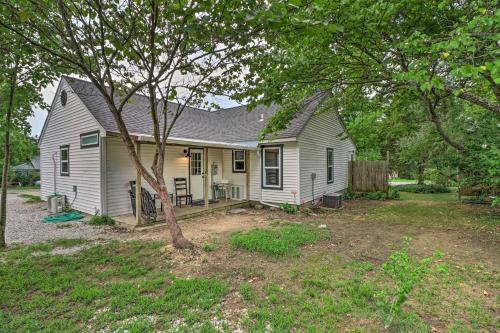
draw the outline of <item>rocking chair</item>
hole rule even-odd
[[[141,213],[142,217],[151,222],[156,220],[157,216],[155,201],[150,193],[145,188],[141,187]],[[135,192],[136,182],[134,181],[130,181],[130,188],[129,192],[134,216],[136,216],[136,190]]]

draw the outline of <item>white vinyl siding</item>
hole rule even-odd
[[[351,153],[355,151],[355,147],[350,139],[346,137],[347,135],[336,113],[332,111],[328,111],[313,115],[299,136],[300,164],[300,192],[301,198],[306,202],[312,201],[312,185],[311,174],[316,172],[316,178],[314,182],[314,197],[318,198],[325,194],[344,190],[348,185],[348,163]],[[327,174],[327,148],[333,148],[334,174],[332,183],[328,183]]]
[[[129,193],[129,181],[135,180],[136,175],[136,171],[121,140],[116,137],[111,137],[106,139],[106,156],[107,170],[106,174],[107,184],[106,188],[107,196],[107,214],[113,216],[128,214],[132,212]],[[218,174],[213,176],[213,181],[219,181],[223,179],[228,179],[234,184],[242,186],[243,194],[245,198],[245,173],[232,174],[231,169],[231,150],[216,149],[208,148],[209,178],[209,185],[212,184],[211,173],[211,169],[214,163],[218,165]],[[176,146],[166,146],[166,158],[164,172],[164,176],[169,193],[175,193],[174,188],[173,177],[185,177],[189,180],[189,158],[184,156],[184,149],[188,149],[188,147]],[[145,165],[149,167],[152,163],[155,145],[151,144],[141,144],[141,159]],[[142,186],[153,192],[150,186],[143,179]],[[212,195],[211,190],[209,190],[209,199]]]
[[[261,177],[260,179],[261,173],[260,169],[261,163],[260,158],[256,151],[249,151],[249,159],[247,168],[250,173],[250,200],[259,201],[261,200]]]
[[[209,147],[208,152],[208,156],[209,170],[208,168],[209,176],[209,187],[215,182],[220,181],[222,178],[223,169],[222,171],[223,165],[222,150],[218,149],[210,149]],[[217,166],[217,174],[213,176],[213,169],[215,163]],[[213,199],[212,196],[213,195],[212,190],[209,190],[209,199]]]
[[[232,169],[233,168],[232,163],[233,160],[232,155],[233,150],[227,149],[222,150],[223,162],[223,168],[222,179],[227,180],[233,185],[240,186],[241,190],[241,199],[246,199],[246,172],[234,173]]]
[[[283,176],[283,189],[261,189],[261,200],[265,202],[274,203],[300,203],[299,198],[299,152],[297,142],[288,142],[283,144],[282,156],[283,164],[282,170]],[[297,192],[295,199],[292,192]]]
[[[83,149],[80,148],[80,134],[100,130],[100,126],[84,105],[63,79],[57,91],[40,140],[41,195],[44,200],[55,192],[66,195],[69,203],[73,202],[72,208],[92,215],[97,211],[101,212],[101,190],[100,151],[99,147]],[[69,176],[61,176],[60,146],[69,145]],[[61,105],[60,94],[63,89],[67,91],[67,103],[64,107]],[[77,196],[73,191],[73,186],[77,186]],[[54,174],[56,182],[56,189],[54,189]]]
[[[107,211],[108,215],[113,216],[128,214],[132,212],[129,191],[129,181],[136,180],[136,170],[131,161],[125,146],[120,138],[115,137],[111,137],[106,140],[106,159],[107,169],[106,178],[107,184],[106,188],[107,196]],[[166,146],[166,161],[164,171],[165,180],[169,194],[174,192],[173,177],[184,177],[188,179],[188,172],[189,158],[184,156],[184,149],[188,149],[187,147],[175,146]],[[152,165],[155,144],[141,144],[141,160],[147,168]],[[152,189],[147,182],[143,178],[141,185],[153,193]]]

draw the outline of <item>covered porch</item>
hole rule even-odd
[[[229,200],[228,201],[222,200],[218,202],[209,203],[209,207],[207,208],[203,205],[195,205],[191,206],[173,207],[178,220],[183,220],[218,211],[228,211],[235,208],[248,206],[248,200]],[[149,225],[161,224],[165,222],[165,220],[161,210],[157,209],[158,216],[155,221],[151,221],[147,223],[142,223],[138,224],[134,214],[127,214],[114,217],[114,218],[118,225],[127,229],[133,229],[139,227],[145,227]]]
[[[256,150],[256,145],[219,143],[215,142],[197,142],[174,139],[170,139],[167,144],[164,171],[165,180],[176,215],[178,219],[185,219],[217,210],[227,210],[246,205],[250,199],[250,181],[251,173],[250,166],[251,152]],[[164,217],[161,207],[161,201],[154,196],[154,192],[130,163],[133,170],[135,177],[129,177],[127,183],[135,181],[135,186],[129,185],[127,189],[129,195],[127,214],[113,214],[116,221],[126,227],[135,227],[164,222]],[[155,147],[150,138],[137,137],[135,141],[137,154],[147,168],[152,161]],[[144,206],[144,190],[153,196],[154,208]],[[108,155],[113,151],[112,144],[108,143]],[[185,180],[184,186],[178,186],[178,179]],[[136,214],[132,211],[136,206],[139,210]],[[116,163],[111,156],[108,161]],[[156,215],[154,219],[147,218]]]

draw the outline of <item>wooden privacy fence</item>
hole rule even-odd
[[[381,191],[386,192],[388,189],[388,161],[349,161],[349,185],[354,192],[372,192]]]

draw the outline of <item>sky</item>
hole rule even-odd
[[[31,136],[39,136],[42,129],[48,112],[37,107],[34,110],[34,115],[29,118],[29,122],[31,126]],[[53,84],[48,86],[44,89],[42,89],[42,95],[45,102],[49,105],[51,105],[53,99],[56,92],[58,81],[57,79]]]
[[[47,111],[39,108],[35,108],[33,116],[29,118],[29,122],[31,126],[31,136],[39,136],[42,130],[45,120],[47,116]],[[59,81],[59,79],[53,82],[53,83],[42,90],[42,95],[45,102],[50,106],[53,100],[54,96],[56,92]],[[216,96],[218,97],[212,97],[208,99],[210,102],[214,102],[224,108],[236,106],[240,104],[226,97]]]

